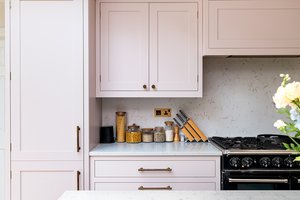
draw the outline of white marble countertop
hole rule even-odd
[[[58,200],[118,200],[295,200],[299,200],[300,196],[300,191],[260,191],[255,191],[250,191],[68,191],[63,194]]]
[[[193,143],[181,142],[175,143],[140,143],[134,144],[122,143],[100,144],[98,145],[90,151],[90,156],[219,156],[223,153],[211,144],[207,142],[203,143]]]

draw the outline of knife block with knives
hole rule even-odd
[[[183,132],[187,138],[190,142],[194,141],[194,140],[198,142],[202,140],[203,142],[207,141],[207,138],[198,127],[194,122],[192,119],[188,118],[186,114],[181,110],[179,110],[179,113],[181,114],[176,114],[176,115],[178,118],[182,123],[182,124],[175,118],[173,118],[174,120]]]

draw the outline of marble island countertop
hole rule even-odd
[[[63,194],[58,200],[115,200],[179,200],[295,200],[300,198],[300,191],[255,191],[250,191],[68,191]]]
[[[134,144],[122,143],[100,144],[98,145],[90,151],[90,156],[221,156],[222,152],[211,144],[207,142],[194,143],[182,142],[177,143],[140,143]]]

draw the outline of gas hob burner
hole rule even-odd
[[[213,137],[209,140],[216,144],[220,147],[225,150],[285,150],[283,143],[292,143],[292,141],[289,137],[284,135],[266,134],[262,134],[255,137]],[[295,139],[299,142],[300,142],[300,139]]]

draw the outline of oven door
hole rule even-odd
[[[291,189],[294,190],[300,190],[300,175],[293,175],[291,178],[291,182],[292,180],[291,185]]]
[[[266,173],[223,173],[222,182],[222,189],[225,190],[289,190],[291,185],[290,182],[291,181],[287,175],[266,175]]]

